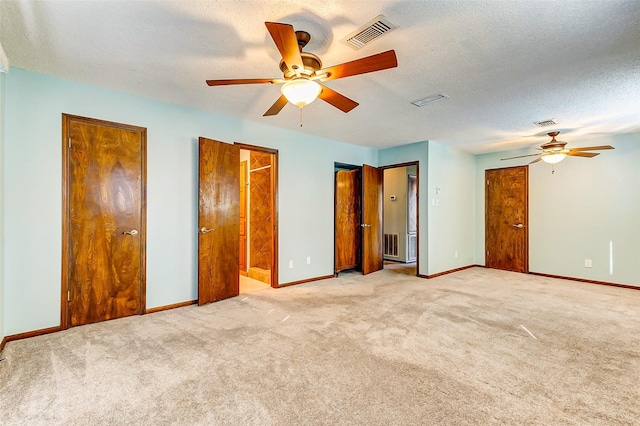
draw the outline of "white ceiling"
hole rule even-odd
[[[0,40],[13,66],[120,91],[360,145],[381,148],[428,140],[452,144],[475,154],[538,145],[547,141],[546,132],[559,129],[570,144],[586,137],[640,131],[640,1],[443,1],[371,0],[275,1],[259,0],[225,1],[0,1]],[[326,67],[392,49],[398,54],[398,68],[326,82],[328,86],[361,104],[347,115],[319,99],[303,109],[304,125],[300,130],[298,108],[288,104],[277,117],[261,116],[279,96],[279,86],[267,85],[207,87],[205,79],[281,77],[278,52],[266,29],[264,21],[283,22],[310,33],[313,38],[305,50],[319,55]],[[400,28],[356,51],[339,40],[381,13]],[[451,98],[419,108],[409,103],[414,100],[441,91]],[[559,125],[541,129],[532,122],[555,118]]]

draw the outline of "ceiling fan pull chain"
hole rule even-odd
[[[299,108],[300,112],[300,127],[302,127],[303,126],[302,115],[303,108],[301,107]]]

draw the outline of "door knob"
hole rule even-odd
[[[200,230],[201,233],[204,234],[211,232],[215,229],[211,228],[211,229],[204,227],[203,226]]]
[[[138,231],[135,229],[134,229],[130,231],[124,231],[123,234],[125,235],[129,235],[134,236],[138,235]]]
[[[524,226],[524,225],[520,223],[518,224],[513,224],[512,226],[519,229],[523,228]]]

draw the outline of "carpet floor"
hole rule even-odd
[[[340,277],[281,289],[266,289],[201,307],[193,306],[73,328],[65,331],[7,343],[0,364],[0,423],[8,425],[29,424],[99,425],[104,424],[281,425],[471,425],[484,424],[535,425],[638,425],[640,416],[640,291],[582,283],[479,268],[473,268],[428,280],[387,269],[364,277],[356,272],[342,273]]]

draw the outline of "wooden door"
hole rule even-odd
[[[240,186],[239,184],[240,192],[240,205],[239,209],[240,213],[239,218],[239,224],[240,228],[239,237],[239,270],[242,275],[247,275],[247,192],[246,187],[248,183],[247,180],[247,160],[240,162]]]
[[[521,166],[501,169],[486,170],[485,175],[486,179],[485,204],[485,226],[486,262],[487,267],[518,272],[528,272],[528,166]]]
[[[86,324],[143,313],[145,308],[146,176],[146,129],[142,128],[63,114],[63,210],[63,245],[62,328]]]
[[[334,271],[336,274],[343,270],[358,268],[360,267],[361,228],[361,187],[360,170],[338,170],[335,175],[335,261]]]
[[[199,137],[199,176],[198,273],[198,301],[199,305],[239,295],[239,276],[238,272],[239,258],[239,213],[240,205],[239,174],[240,150],[238,146]]]
[[[373,272],[383,269],[383,229],[382,225],[383,211],[383,200],[382,196],[383,180],[383,170],[368,165],[364,165],[362,171],[362,270],[364,275]]]

